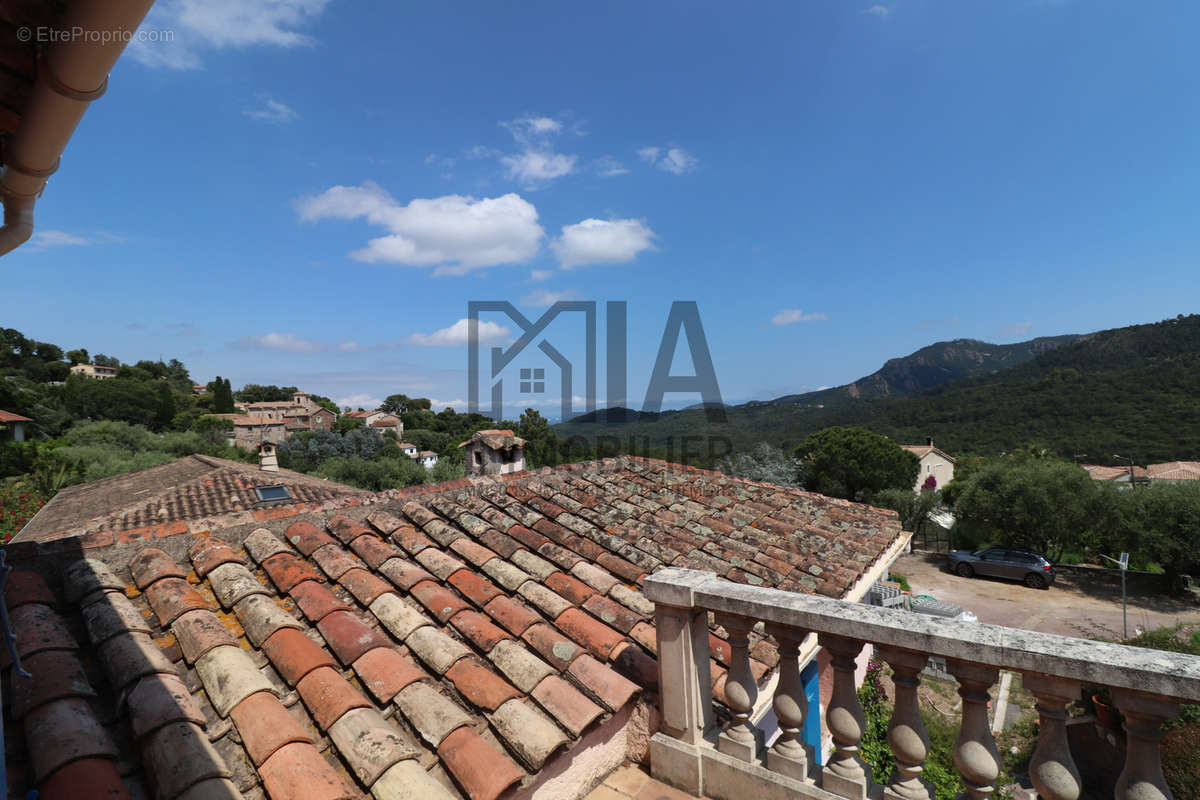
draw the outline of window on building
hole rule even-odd
[[[481,451],[477,450],[474,453],[474,462],[476,466],[482,466],[483,462],[483,455]]]
[[[266,502],[288,500],[292,499],[290,492],[287,487],[279,485],[267,486],[255,487],[255,492],[260,502]]]

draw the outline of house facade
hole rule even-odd
[[[458,445],[464,449],[465,468],[467,476],[492,475],[500,475],[523,471],[525,467],[524,447],[525,440],[516,436],[512,430],[491,429],[478,431],[473,434],[471,439]]]
[[[90,379],[99,380],[108,379],[116,377],[117,372],[117,368],[113,367],[91,364],[76,364],[70,367],[71,375],[78,375]]]
[[[9,440],[19,442],[25,441],[25,425],[33,422],[33,420],[11,412],[0,410],[0,440]]]
[[[901,447],[917,456],[919,460],[919,470],[917,479],[914,486],[914,491],[921,491],[933,477],[932,489],[940,489],[953,480],[954,476],[955,459],[935,446],[933,438],[929,437],[925,445],[901,445]]]
[[[337,418],[335,413],[312,401],[307,392],[297,391],[289,401],[267,401],[235,404],[241,413],[211,415],[232,420],[235,427],[230,438],[230,444],[246,449],[257,449],[262,442],[280,442],[300,431],[331,430]]]

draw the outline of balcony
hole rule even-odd
[[[1162,725],[1179,714],[1181,702],[1200,703],[1200,658],[1191,656],[981,624],[943,620],[907,612],[733,583],[698,570],[666,569],[646,579],[643,591],[656,605],[662,724],[650,743],[653,776],[698,796],[724,800],[770,800],[799,797],[904,800],[928,800],[935,795],[921,773],[930,748],[918,708],[919,676],[931,657],[943,658],[962,698],[962,720],[952,755],[972,800],[982,800],[994,794],[1001,764],[988,722],[988,691],[1003,670],[1021,673],[1024,685],[1037,699],[1039,737],[1029,769],[1031,782],[1044,800],[1074,800],[1081,795],[1081,779],[1067,744],[1067,705],[1079,697],[1083,685],[1108,687],[1126,722],[1126,762],[1114,792],[1117,800],[1149,800],[1172,797],[1162,774],[1159,752]],[[864,716],[856,696],[856,661],[867,644],[894,672],[895,698],[887,738],[898,769],[893,776],[873,776],[858,756]],[[832,738],[832,752],[821,767],[799,735],[809,710],[799,668],[819,644],[831,655],[832,693],[821,715]],[[780,659],[771,705],[779,722],[779,735],[768,749],[752,721],[759,690],[749,668],[748,633],[759,626],[778,644]],[[726,725],[716,725],[709,672],[708,625],[710,611],[729,634],[732,655],[724,692],[731,719]]]

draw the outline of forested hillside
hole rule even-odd
[[[664,447],[687,436],[724,437],[740,452],[763,440],[789,451],[811,432],[832,426],[860,426],[906,443],[923,443],[926,436],[934,436],[940,446],[955,454],[992,454],[1035,445],[1067,458],[1084,453],[1106,462],[1115,452],[1145,462],[1196,458],[1200,452],[1200,316],[1192,315],[1156,323],[1103,331],[1043,352],[1025,363],[985,375],[958,380],[907,396],[831,405],[754,404],[728,409],[726,424],[710,424],[702,411],[665,412],[653,421],[606,425],[568,423],[555,427],[559,436],[612,436],[644,446]]]

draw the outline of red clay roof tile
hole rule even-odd
[[[585,696],[566,681],[557,675],[549,675],[541,681],[531,694],[537,702],[561,724],[575,736],[579,736],[588,725],[604,713],[603,709]]]
[[[434,580],[434,576],[421,567],[403,558],[393,558],[385,562],[380,568],[380,572],[386,576],[394,585],[405,591],[410,590],[417,583],[427,580]]]
[[[302,582],[292,587],[289,593],[302,613],[312,622],[316,623],[330,613],[337,610],[347,610],[351,607],[338,597],[323,583],[312,580]]]
[[[596,594],[595,590],[581,581],[574,577],[561,572],[550,575],[544,582],[546,586],[575,605],[581,605],[590,597]]]
[[[187,575],[187,570],[181,567],[168,555],[159,548],[145,548],[133,556],[129,563],[129,567],[134,579],[134,583],[137,588],[143,590],[160,579],[167,577],[186,579]]]
[[[287,744],[295,742],[314,743],[311,736],[284,707],[277,697],[268,692],[259,692],[249,696],[232,709],[231,715],[249,755],[256,766],[260,765],[275,752]]]
[[[31,570],[12,570],[6,580],[4,590],[4,598],[7,609],[11,611],[25,604],[34,603],[50,606],[57,606],[57,601],[53,593],[41,575]]]
[[[198,610],[183,614],[173,623],[172,628],[186,661],[191,664],[214,647],[225,645],[237,645],[236,641],[227,628],[213,612],[205,610]]]
[[[117,758],[118,751],[107,731],[101,726],[87,702],[77,697],[52,701],[35,709],[25,716],[24,726],[26,739],[31,743],[29,755],[37,778],[43,780],[63,765],[80,758],[95,757]]]
[[[328,526],[331,532],[344,544],[350,543],[359,536],[371,533],[370,529],[360,523],[339,513],[328,520]]]
[[[574,640],[580,643],[600,659],[608,659],[615,647],[625,640],[620,633],[589,614],[577,608],[570,608],[565,611],[555,620],[555,624]]]
[[[352,593],[361,604],[368,606],[382,594],[393,591],[392,585],[367,570],[358,568],[347,571],[339,579],[340,584]]]
[[[13,671],[11,675],[11,713],[13,719],[19,720],[32,710],[52,701],[71,697],[80,698],[95,697],[95,692],[91,686],[75,653],[68,650],[47,650],[23,659],[23,666],[34,677],[26,678]]]
[[[494,623],[485,615],[473,610],[467,609],[462,611],[451,618],[450,622],[463,637],[471,642],[484,653],[489,652],[500,640],[512,638],[508,633]]]
[[[488,614],[506,629],[515,635],[522,635],[529,626],[543,619],[526,605],[507,596],[499,596],[490,601],[485,608]]]
[[[371,569],[378,569],[380,565],[391,558],[403,555],[402,551],[394,544],[382,540],[374,536],[360,536],[349,544],[356,554],[365,561]]]
[[[623,707],[638,690],[637,686],[610,668],[585,653],[574,661],[569,670],[570,674],[610,711],[615,711]]]
[[[411,594],[433,615],[441,622],[445,623],[452,617],[469,606],[459,597],[455,593],[432,581],[422,581],[411,588]]]
[[[503,594],[502,590],[497,587],[487,578],[465,567],[451,575],[447,581],[465,597],[478,606],[483,607],[493,598]]]
[[[337,663],[332,656],[301,631],[290,628],[282,628],[276,632],[263,643],[262,650],[282,677],[290,684],[294,685],[312,671],[320,667],[337,667]]]
[[[317,623],[318,629],[340,661],[346,665],[350,665],[371,648],[389,646],[391,642],[388,637],[366,623],[352,611],[334,611]]]
[[[41,800],[79,800],[83,798],[93,798],[107,800],[129,800],[130,796],[127,788],[118,771],[116,762],[108,758],[83,758],[62,766],[40,785],[37,797]]]
[[[283,746],[269,757],[258,769],[267,792],[272,799],[283,798],[290,800],[353,800],[358,796],[324,759],[314,746],[304,743],[291,743]]]
[[[320,548],[312,553],[311,557],[320,566],[321,570],[333,580],[337,580],[349,570],[363,567],[364,563],[355,556],[338,544],[331,544]]]
[[[382,703],[387,703],[400,691],[414,681],[430,677],[413,660],[390,647],[377,647],[366,652],[354,662],[353,668],[363,686]]]
[[[297,688],[306,706],[321,729],[326,730],[347,711],[353,708],[370,707],[370,701],[337,672],[333,668],[322,666],[310,672],[298,681]]]
[[[295,555],[287,552],[273,555],[261,562],[261,566],[281,592],[288,592],[296,585],[305,580],[324,580],[323,576],[312,567]]]
[[[214,568],[226,563],[243,563],[241,556],[232,547],[222,540],[212,537],[203,535],[197,537],[189,549],[189,557],[198,576],[202,579]]]
[[[338,543],[335,539],[327,533],[311,523],[304,521],[298,521],[288,527],[285,534],[287,541],[303,555],[310,556],[313,552],[326,545]]]
[[[460,660],[446,672],[446,677],[450,679],[461,694],[471,703],[489,711],[494,710],[509,699],[521,696],[519,690],[486,666],[478,658],[469,657]]]
[[[36,653],[51,650],[73,650],[77,648],[77,642],[63,624],[58,614],[48,606],[37,604],[26,604],[10,612],[9,617],[11,628],[16,637],[16,649],[20,658],[24,659]]]
[[[566,670],[574,659],[584,652],[583,648],[561,632],[546,624],[536,624],[531,626],[522,634],[522,638],[531,645],[545,659],[559,670]]]
[[[471,800],[495,800],[504,790],[524,777],[524,771],[470,728],[462,727],[447,736],[438,748],[439,755]]]

